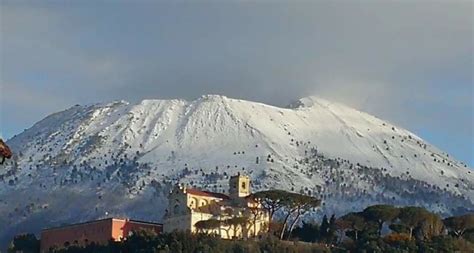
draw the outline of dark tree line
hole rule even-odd
[[[163,253],[174,252],[188,253],[241,252],[251,253],[320,252],[391,252],[395,253],[410,252],[418,253],[465,252],[474,252],[474,213],[450,217],[443,219],[438,215],[419,207],[397,207],[389,205],[377,205],[368,207],[360,212],[349,213],[341,217],[331,216],[324,216],[320,223],[302,221],[291,230],[292,223],[298,214],[295,210],[299,206],[307,201],[312,205],[317,203],[317,200],[284,192],[267,191],[257,194],[261,200],[267,198],[265,207],[282,213],[274,216],[272,220],[274,226],[263,237],[246,240],[223,240],[215,236],[201,233],[193,234],[184,232],[156,234],[148,231],[137,231],[121,242],[110,242],[106,245],[97,245],[92,243],[84,247],[79,247],[74,245],[61,249],[51,250],[50,253],[81,253],[86,252],[109,253],[156,252]],[[35,253],[39,252],[39,241],[33,234],[17,235],[13,240],[8,251],[10,253],[14,252]],[[289,201],[288,196],[295,196],[302,199]],[[291,223],[286,218],[291,212]],[[283,230],[285,237],[280,237]],[[285,227],[284,222],[291,225]],[[294,204],[285,203],[287,201]]]
[[[325,215],[320,224],[303,222],[302,226],[294,230],[293,239],[309,242],[316,242],[333,245],[332,247],[340,247],[354,252],[474,252],[474,213],[450,217],[443,220],[440,216],[423,208],[410,206],[406,207],[397,207],[389,205],[373,205],[360,212],[355,212],[347,214],[336,219],[334,215],[329,219]]]

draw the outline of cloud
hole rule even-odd
[[[22,92],[50,96],[52,102],[59,97],[61,102],[27,107],[23,113],[35,121],[44,114],[63,109],[68,102],[81,104],[116,99],[139,100],[143,98],[181,98],[192,99],[203,94],[214,93],[284,106],[296,98],[315,94],[348,104],[418,132],[426,129],[466,139],[464,149],[472,149],[473,110],[473,24],[472,1],[366,1],[270,2],[155,2],[151,1],[131,2],[51,2],[46,3],[2,1],[1,12],[1,85],[20,85],[20,87],[2,89],[3,97],[22,99]],[[27,127],[22,123],[9,123],[7,133],[11,134],[18,128]],[[4,121],[13,122],[14,114],[7,111],[3,113]]]

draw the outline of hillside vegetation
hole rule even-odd
[[[214,235],[202,233],[192,234],[185,232],[177,232],[166,234],[157,234],[147,231],[138,231],[128,237],[122,242],[111,242],[107,245],[99,245],[91,244],[85,247],[80,247],[70,244],[61,249],[51,249],[50,253],[136,253],[140,252],[161,253],[297,253],[342,252],[419,253],[448,253],[455,252],[470,253],[474,251],[474,214],[450,217],[443,220],[440,216],[419,207],[396,207],[388,205],[375,205],[367,208],[361,212],[347,214],[338,218],[333,215],[329,218],[325,215],[320,223],[310,222],[304,222],[293,230],[285,229],[285,240],[279,240],[282,221],[278,219],[274,220],[268,233],[261,237],[245,240],[222,240]],[[39,253],[39,242],[33,234],[17,235],[12,241],[8,253],[21,251],[25,253]]]

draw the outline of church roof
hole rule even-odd
[[[186,193],[194,195],[210,197],[218,198],[223,199],[229,199],[229,196],[225,194],[212,192],[208,191],[205,191],[193,188],[187,188],[186,191]]]

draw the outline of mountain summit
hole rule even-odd
[[[254,191],[272,188],[284,189],[319,196],[323,201],[321,213],[341,213],[359,210],[370,204],[381,203],[400,205],[421,205],[443,214],[465,213],[474,209],[474,175],[466,165],[433,146],[411,132],[365,113],[343,105],[314,97],[303,98],[285,108],[208,94],[193,101],[177,100],[144,100],[135,104],[122,101],[84,106],[75,106],[64,111],[52,114],[8,141],[14,156],[0,172],[0,238],[4,241],[13,234],[68,222],[92,219],[108,215],[123,216],[160,221],[163,215],[167,196],[172,186],[178,182],[218,192],[227,192],[226,183],[228,177],[239,172],[247,173],[252,179]]]

